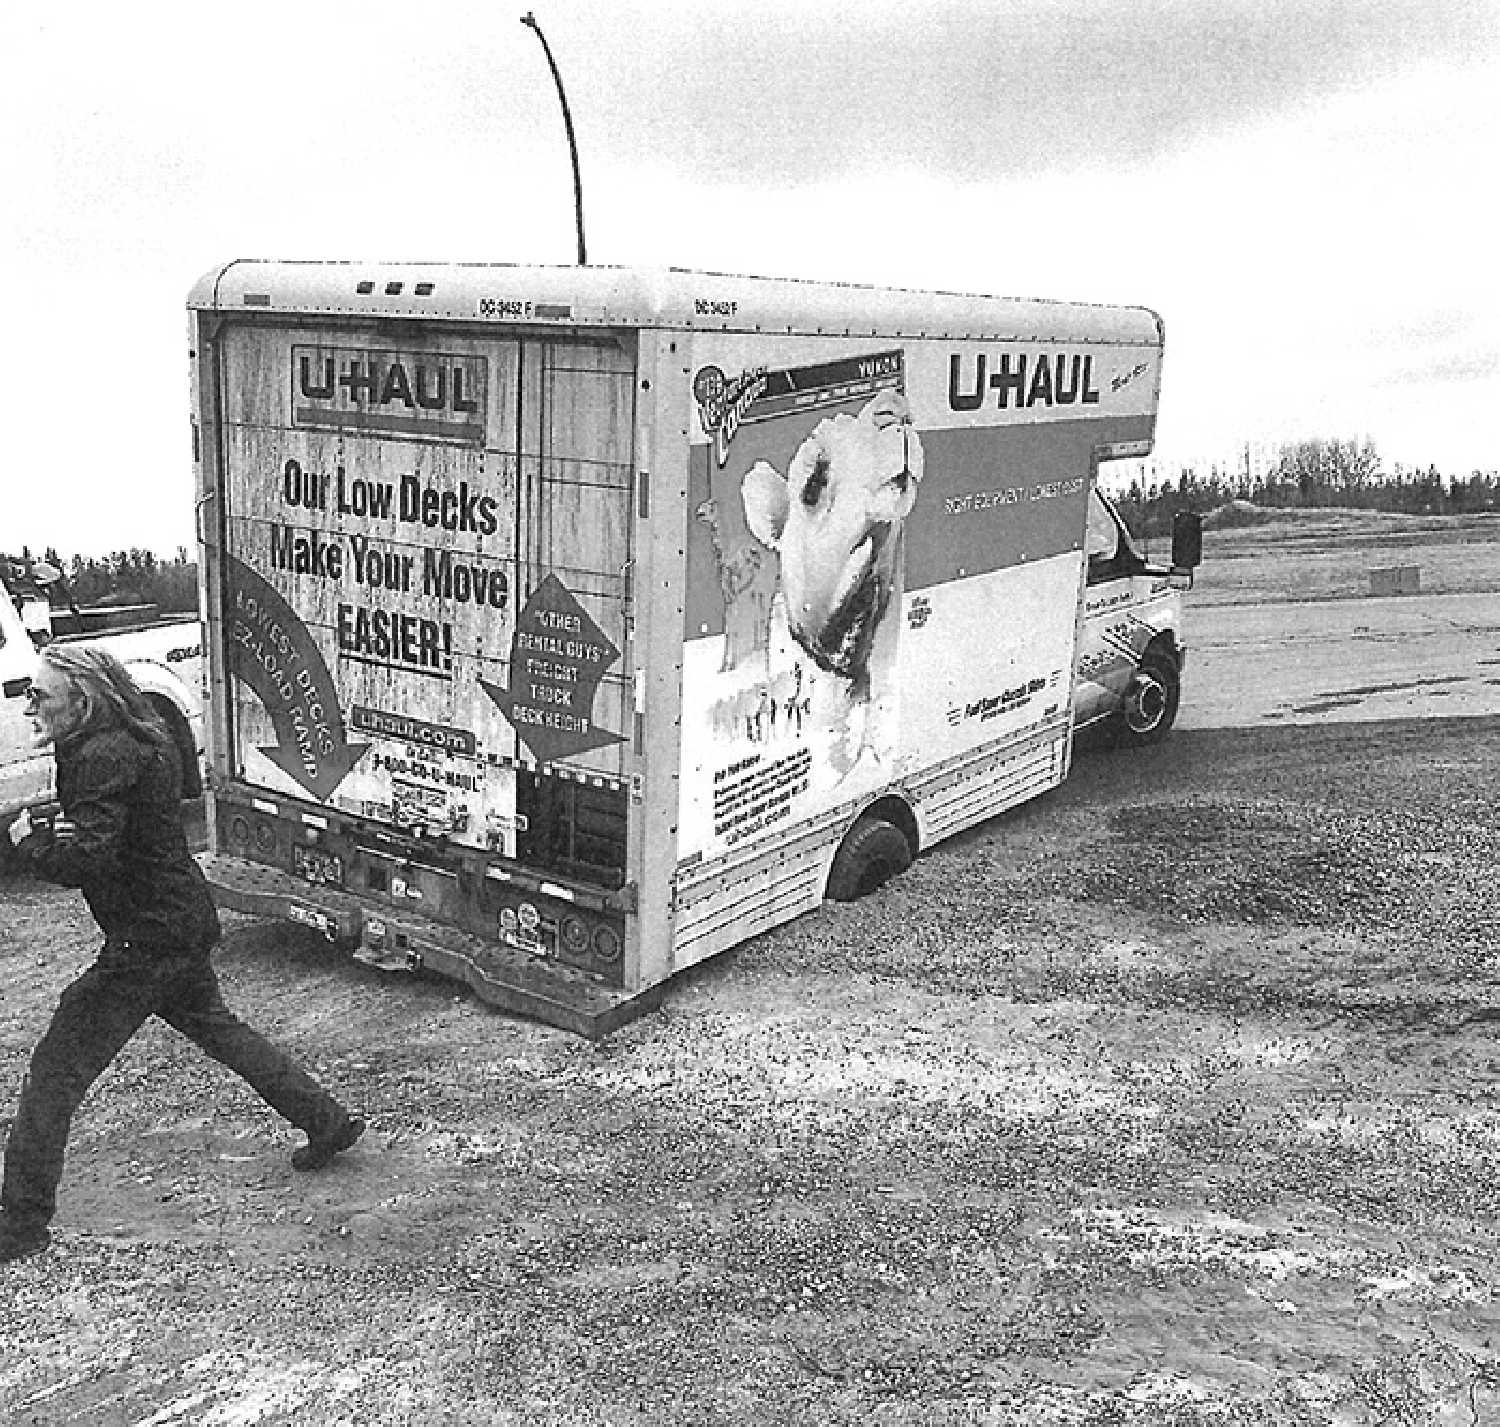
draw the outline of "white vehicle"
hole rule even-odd
[[[61,584],[61,573],[44,562],[0,557],[0,827],[6,826],[20,809],[35,807],[54,798],[51,747],[38,746],[25,701],[36,667],[38,651],[45,643],[81,641],[105,646],[123,662],[171,732],[184,759],[186,797],[200,794],[203,725],[201,634],[197,614],[157,618],[153,608],[52,609],[48,593]]]
[[[1180,515],[1175,525],[1171,567],[1154,566],[1142,554],[1112,503],[1096,487],[1089,497],[1086,585],[1074,690],[1075,731],[1107,722],[1120,744],[1144,744],[1158,741],[1169,731],[1177,715],[1187,648],[1182,631],[1182,596],[1201,557],[1201,522],[1193,515]]]
[[[650,1005],[673,974],[820,903],[870,891],[932,844],[1058,784],[1070,765],[1091,494],[1100,462],[1150,451],[1158,399],[1162,327],[1151,311],[664,271],[236,262],[203,278],[190,299],[204,609],[208,620],[211,881],[225,905],[313,925],[375,965],[429,969],[466,981],[491,1002],[594,1036]]]

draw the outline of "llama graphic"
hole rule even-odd
[[[731,553],[726,550],[718,503],[712,496],[696,506],[695,519],[708,529],[717,566],[720,594],[723,605],[725,632],[720,672],[730,672],[758,653],[764,659],[769,646],[771,607],[771,581],[761,579],[762,573],[772,556],[755,543],[742,544]]]

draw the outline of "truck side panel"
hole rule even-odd
[[[1066,773],[1086,505],[1095,450],[1149,442],[1157,350],[1141,347],[1002,348],[973,342],[699,338],[692,375],[699,419],[688,504],[681,822],[676,959],[683,965],[818,904],[835,846],[863,806],[890,794],[910,807],[924,846],[1056,784]]]

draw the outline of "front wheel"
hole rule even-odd
[[[1161,650],[1149,650],[1143,658],[1127,690],[1116,724],[1118,742],[1129,747],[1154,743],[1164,737],[1173,725],[1177,714],[1181,691],[1179,665],[1173,656]]]
[[[875,891],[892,877],[906,870],[912,862],[912,850],[905,835],[894,824],[876,815],[858,820],[846,836],[835,854],[827,885],[827,898],[837,901],[851,901]]]

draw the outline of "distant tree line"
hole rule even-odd
[[[69,595],[77,606],[155,604],[162,613],[196,611],[198,607],[196,562],[190,559],[186,548],[179,546],[174,556],[165,559],[140,548],[118,551],[101,557],[63,556],[51,546],[37,556],[34,551],[24,552],[59,568],[66,578],[67,590],[54,586],[48,591],[53,606],[66,607]]]
[[[1467,477],[1446,476],[1433,465],[1424,471],[1398,466],[1386,473],[1370,440],[1313,439],[1282,446],[1272,467],[1257,475],[1211,467],[1206,475],[1184,467],[1176,479],[1134,481],[1125,493],[1112,497],[1130,528],[1141,536],[1169,533],[1175,513],[1184,509],[1206,514],[1238,501],[1266,509],[1347,508],[1409,514],[1450,515],[1500,511],[1500,471],[1474,472]],[[197,610],[197,566],[181,545],[170,559],[136,547],[99,557],[63,556],[50,546],[39,557],[63,570],[73,601],[80,606],[100,604],[156,604],[163,613]],[[53,604],[66,605],[66,593],[53,588]]]
[[[1500,471],[1474,472],[1467,477],[1444,476],[1432,465],[1425,471],[1397,467],[1386,473],[1372,441],[1315,439],[1282,446],[1274,464],[1258,476],[1211,467],[1207,475],[1185,467],[1176,480],[1136,481],[1115,501],[1130,527],[1139,534],[1153,535],[1169,532],[1174,514],[1181,509],[1207,514],[1237,500],[1268,509],[1346,508],[1408,514],[1451,515],[1500,510]]]

